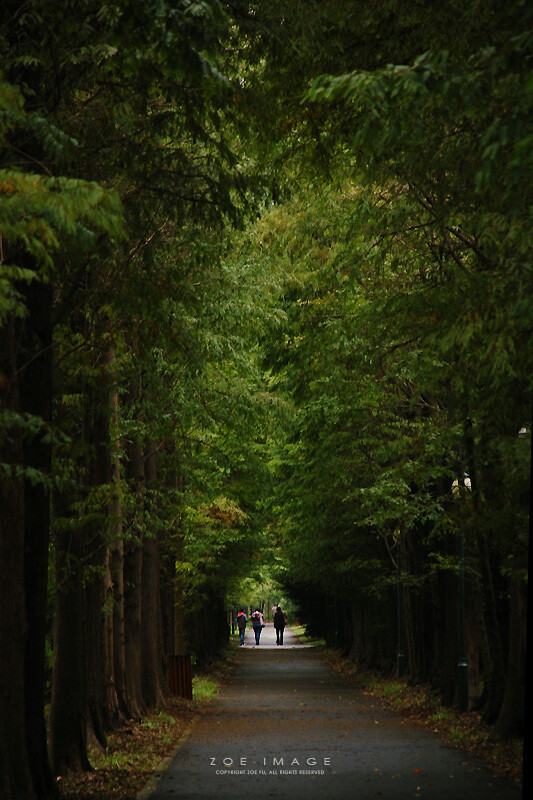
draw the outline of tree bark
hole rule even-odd
[[[48,754],[46,723],[44,714],[45,698],[45,656],[49,545],[50,533],[50,490],[46,484],[26,479],[24,487],[25,520],[25,593],[28,631],[25,664],[25,702],[28,749],[35,790],[41,800],[58,797],[57,785],[53,777]],[[26,366],[20,375],[21,411],[40,418],[50,424],[52,411],[52,326],[51,321],[52,289],[50,285],[35,282],[26,287],[25,302],[29,317],[23,328]],[[23,446],[25,466],[38,470],[46,476],[51,475],[51,445],[41,433],[26,439]]]
[[[89,507],[84,510],[91,518],[96,514],[96,519],[85,522],[86,557],[90,572],[86,582],[86,648],[85,657],[87,668],[88,709],[94,735],[104,748],[107,744],[107,734],[116,727],[119,715],[113,672],[113,654],[109,650],[113,637],[109,633],[113,618],[111,609],[108,604],[110,584],[109,567],[109,554],[106,542],[106,529],[109,523],[108,509],[99,502],[96,510],[91,507],[92,500],[89,496]],[[108,395],[99,390],[89,390],[87,395],[88,405],[86,412],[86,440],[87,450],[91,455],[88,468],[88,490],[111,486],[111,477]],[[107,374],[102,380],[107,384]]]
[[[143,542],[142,575],[142,672],[143,697],[148,706],[153,707],[164,704],[164,675],[162,665],[162,640],[159,573],[159,549],[157,533],[153,531],[145,537]],[[157,475],[156,464],[156,452],[153,444],[149,443],[147,447],[147,454],[145,464],[146,485],[148,489],[155,488]]]
[[[141,718],[146,710],[142,689],[141,652],[142,565],[142,537],[131,535],[124,543],[124,616],[125,638],[126,688],[127,703],[133,717]],[[129,460],[128,475],[132,490],[140,499],[144,491],[144,464],[141,450],[135,441],[128,449]]]
[[[173,627],[174,635],[174,654],[185,654],[187,646],[186,637],[184,599],[184,592],[183,579],[181,574],[175,574],[174,581],[173,601],[174,607],[174,623]],[[176,535],[176,549],[175,560],[180,563],[183,559],[183,533],[180,525],[178,524]],[[174,573],[176,571],[174,565]]]
[[[0,474],[0,722],[0,795],[7,800],[32,800],[36,797],[30,768],[25,715],[25,662],[27,638],[24,561],[24,487],[22,478]],[[20,412],[19,394],[17,380],[17,339],[13,325],[9,321],[0,332],[0,408],[16,413]],[[7,422],[5,429],[0,431],[0,461],[11,467],[22,464],[23,457],[21,440],[17,432]]]
[[[485,676],[487,691],[487,703],[483,713],[483,720],[490,724],[495,722],[500,710],[505,688],[505,667],[502,641],[488,547],[485,535],[478,528],[475,532],[475,541],[481,578],[481,585],[484,595],[484,612],[490,637],[488,641],[490,648],[490,672]],[[467,418],[465,424],[465,448],[471,487],[472,504],[475,515],[479,517],[479,510],[481,502],[477,464],[477,458],[472,420]]]
[[[444,704],[451,706],[454,701],[457,685],[458,641],[459,643],[458,625],[457,576],[445,570],[437,572],[434,579],[432,603],[434,610],[434,642],[432,675],[434,682],[438,688]],[[453,551],[451,547],[447,547],[445,542],[445,551]]]
[[[188,645],[186,636],[183,581],[180,570],[176,568],[176,564],[180,564],[183,559],[183,533],[180,519],[178,516],[172,523],[173,535],[167,541],[167,545],[162,553],[160,550],[160,558],[162,562],[161,577],[161,595],[163,626],[163,652],[167,655],[183,654],[188,652]],[[183,480],[175,475],[171,488],[175,490],[182,488]]]
[[[525,732],[526,641],[527,623],[527,590],[526,583],[520,574],[514,573],[511,580],[510,601],[510,634],[508,663],[506,687],[501,709],[494,731],[495,735],[500,738],[523,737]]]
[[[117,539],[110,553],[110,568],[112,585],[113,605],[113,639],[112,646],[115,684],[118,702],[123,715],[128,718],[133,715],[128,703],[126,679],[125,629],[124,594],[124,545],[122,539]]]
[[[84,532],[85,537],[89,539],[90,552],[85,554],[92,574],[86,579],[85,592],[85,651],[84,656],[87,672],[87,696],[89,719],[92,732],[103,748],[107,747],[107,734],[112,728],[113,711],[107,706],[108,700],[106,683],[107,675],[106,662],[107,646],[105,606],[106,600],[106,572],[108,565],[108,553],[100,535],[89,526]]]
[[[112,639],[109,646],[112,653],[114,681],[117,698],[122,715],[127,718],[133,716],[127,700],[126,673],[124,601],[124,551],[122,513],[120,496],[121,488],[121,476],[119,452],[119,442],[117,441],[112,449],[112,477],[113,487],[109,510],[113,542],[110,552],[110,601],[112,605]],[[110,396],[110,406],[111,418],[116,437],[120,412],[115,370],[116,366],[116,357],[113,349],[109,354],[109,362],[112,372],[112,386]]]
[[[499,692],[494,692],[494,682],[491,678],[494,674],[492,654],[489,638],[485,610],[484,593],[478,575],[473,575],[470,580],[471,598],[472,632],[469,637],[471,649],[475,659],[479,652],[480,669],[480,679],[484,687],[478,702],[485,707],[485,713],[490,718],[494,715],[489,709],[499,710],[501,703],[501,696]],[[476,676],[474,670],[470,669],[470,683]],[[468,657],[468,661],[472,666],[472,658]]]
[[[91,769],[87,749],[87,725],[86,668],[84,656],[84,604],[82,559],[83,547],[79,530],[72,531],[67,524],[66,515],[63,524],[59,524],[56,539],[56,596],[54,638],[54,655],[50,723],[51,757],[53,771],[57,776],[69,771],[79,772]],[[56,501],[56,510],[59,511],[60,501]]]

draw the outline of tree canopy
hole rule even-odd
[[[166,656],[189,650],[199,667],[217,658],[227,641],[233,603],[251,583],[277,581],[305,623],[362,666],[390,673],[403,646],[409,680],[430,682],[450,704],[457,700],[456,662],[467,655],[472,702],[502,736],[522,733],[531,433],[532,313],[531,209],[532,13],[526,3],[338,2],[71,0],[59,15],[45,0],[3,3],[0,19],[0,411],[1,648],[0,785],[6,798],[56,797],[60,771],[88,768],[88,730],[103,744],[112,727],[167,697]],[[465,575],[468,606],[462,609],[456,589]],[[466,615],[466,654],[461,652],[461,614]]]

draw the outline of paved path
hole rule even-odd
[[[283,647],[276,646],[274,629],[268,624],[262,634],[260,646],[255,647],[251,630],[247,630],[245,646],[239,648],[237,665],[230,681],[199,719],[150,798],[154,800],[187,800],[269,798],[281,800],[402,800],[409,798],[444,800],[517,800],[522,793],[514,784],[493,777],[490,771],[444,744],[426,728],[383,709],[379,702],[344,682],[329,670],[312,648],[299,645],[288,629]]]

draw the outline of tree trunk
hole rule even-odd
[[[112,654],[114,681],[117,698],[122,715],[128,719],[133,715],[127,701],[126,673],[125,636],[124,601],[124,551],[122,513],[120,497],[121,482],[120,461],[118,452],[119,446],[118,440],[112,452],[112,473],[113,489],[109,509],[110,520],[113,542],[110,552],[110,601],[113,609],[111,631],[112,639],[109,645]],[[114,349],[109,352],[109,363],[112,370],[112,387],[110,395],[110,405],[111,417],[115,438],[118,426],[119,416],[119,399],[115,373],[116,359]]]
[[[140,545],[134,542],[127,542],[125,546],[124,561],[124,605],[125,639],[126,683],[127,702],[128,707],[135,718],[141,718],[146,710],[142,690],[141,655],[141,605],[142,595],[141,591],[142,569],[142,549]]]
[[[172,522],[173,533],[172,537],[163,553],[159,552],[162,563],[161,578],[161,600],[163,612],[163,651],[166,655],[183,654],[189,651],[186,637],[183,578],[180,569],[176,570],[176,564],[180,564],[183,559],[183,531],[179,517]],[[170,488],[183,490],[183,480],[176,475]]]
[[[26,733],[24,677],[27,635],[25,594],[24,555],[24,488],[22,478],[0,474],[0,730],[0,796],[6,800],[32,800],[36,797],[31,773]],[[16,338],[12,325],[8,322],[0,332],[0,407],[4,410],[18,413],[20,409],[17,381]],[[9,466],[22,464],[22,445],[19,437],[7,421],[5,432],[0,429],[0,460]]]
[[[181,595],[176,585],[176,578],[175,555],[167,554],[164,560],[161,576],[161,596],[163,647],[163,654],[168,655],[181,654],[186,652],[185,647],[184,615],[178,612],[182,610]]]
[[[119,716],[118,702],[114,688],[113,657],[107,646],[113,638],[108,636],[108,629],[112,622],[111,609],[107,607],[109,580],[109,555],[106,543],[106,528],[109,522],[108,508],[103,507],[100,500],[94,509],[91,504],[95,502],[89,495],[89,507],[84,510],[92,517],[96,513],[96,519],[85,522],[86,558],[90,573],[86,581],[86,649],[85,656],[87,667],[88,711],[94,734],[104,748],[107,744],[107,733],[115,728]],[[111,468],[109,442],[108,396],[99,391],[93,392],[89,390],[86,427],[87,450],[91,454],[88,471],[89,491],[111,484]]]
[[[56,539],[56,596],[54,638],[54,654],[50,724],[51,753],[52,767],[56,776],[71,771],[79,772],[91,769],[87,751],[87,712],[83,625],[84,615],[84,602],[82,560],[83,552],[81,537],[78,530],[70,531],[66,518],[63,525],[59,524]],[[56,501],[57,511],[60,502]]]
[[[44,483],[26,479],[24,489],[25,517],[25,592],[28,630],[25,665],[25,692],[26,728],[30,761],[35,789],[41,800],[57,797],[58,789],[50,767],[44,711],[45,701],[45,663],[46,621],[50,524],[50,491]],[[26,287],[25,302],[31,322],[31,329],[28,322],[23,326],[26,366],[22,371],[20,382],[21,408],[23,412],[39,417],[46,423],[50,423],[52,404],[52,331],[51,318],[52,290],[50,285],[35,282]],[[38,470],[48,476],[51,472],[51,446],[40,433],[24,441],[24,466]]]
[[[484,591],[485,608],[484,608],[488,631],[490,631],[488,642],[490,646],[490,672],[486,675],[487,703],[483,715],[484,722],[492,723],[496,720],[500,710],[505,687],[505,667],[497,607],[487,542],[484,533],[477,528],[475,534],[479,565],[481,577],[481,585]],[[477,465],[477,459],[472,420],[467,418],[465,424],[465,448],[471,487],[472,503],[474,514],[478,518],[481,501]]]
[[[59,519],[56,547],[57,579],[56,631],[54,641],[54,666],[51,723],[53,766],[57,772],[90,769],[87,753],[87,729],[89,724],[96,738],[104,746],[106,742],[106,734],[113,726],[118,705],[109,677],[108,634],[106,607],[109,561],[102,528],[108,524],[106,511],[95,516],[97,509],[91,508],[90,490],[108,482],[109,477],[108,428],[97,399],[89,389],[87,393],[83,440],[88,459],[84,472],[87,494],[82,517],[75,532],[69,532],[72,525],[70,508],[58,509],[63,512],[64,520]]]
[[[162,642],[159,576],[159,550],[157,533],[153,530],[150,535],[145,536],[143,543],[142,574],[142,674],[143,695],[146,703],[149,707],[159,706],[164,703],[164,676],[162,666]],[[154,446],[150,443],[147,448],[147,455],[145,465],[146,483],[147,489],[155,488],[157,474],[156,469],[156,455]]]
[[[437,686],[444,704],[449,706],[453,704],[457,686],[457,671],[459,638],[458,627],[457,576],[448,571],[441,570],[436,573],[433,584],[434,634],[433,668],[432,669],[433,679]],[[453,546],[448,542],[444,542],[444,554],[453,552]]]
[[[486,709],[496,706],[499,708],[501,699],[497,699],[491,688],[493,684],[491,678],[493,671],[492,655],[486,621],[484,594],[478,576],[474,575],[469,582],[472,601],[470,611],[472,618],[471,634],[469,638],[471,646],[471,655],[468,656],[470,683],[482,682],[484,686],[477,703],[484,705]],[[473,657],[477,658],[478,652],[481,670],[477,682],[476,679],[478,670],[473,667]]]
[[[50,715],[50,751],[53,773],[59,775],[90,770],[91,766],[88,757],[87,720],[86,667],[84,648],[85,603],[84,598],[84,546],[83,531],[75,522],[74,502],[78,499],[70,490],[55,490],[53,498],[54,519],[55,583],[52,688]],[[68,416],[67,409],[57,408],[55,422],[60,426]]]
[[[112,647],[115,684],[118,702],[123,715],[128,718],[132,716],[132,712],[129,706],[127,696],[126,673],[125,636],[124,589],[124,547],[122,539],[117,539],[110,553],[110,567],[112,586],[113,618],[113,625],[112,629],[113,637]]]
[[[343,643],[348,654],[348,658],[357,665],[360,663],[362,655],[362,642],[363,618],[360,600],[351,597],[349,603],[349,610],[351,635],[341,637],[345,640]],[[338,606],[343,604],[338,602],[337,596],[335,596],[334,609],[334,624],[333,639],[336,643],[335,646],[338,647],[339,637],[338,632],[340,625]]]
[[[139,718],[144,715],[146,708],[143,697],[142,688],[141,655],[141,619],[142,597],[142,539],[140,535],[138,539],[132,535],[124,544],[124,617],[125,639],[126,687],[127,704],[133,716]],[[141,497],[144,487],[144,465],[141,451],[137,443],[132,443],[129,449],[129,461],[128,474],[133,492]]]
[[[419,683],[427,679],[427,661],[425,627],[425,607],[431,605],[427,602],[426,587],[419,580],[425,569],[421,530],[415,529],[404,534],[404,601],[406,652],[408,668],[410,679],[413,683]]]
[[[85,658],[87,673],[87,696],[89,719],[93,734],[102,747],[107,747],[107,734],[112,728],[112,710],[107,705],[108,700],[106,683],[107,675],[106,662],[107,646],[105,606],[106,598],[106,572],[108,564],[108,552],[100,536],[91,526],[85,529],[85,537],[89,539],[90,552],[85,555],[92,574],[87,578],[85,588]]]
[[[524,736],[525,719],[526,645],[527,617],[527,587],[522,575],[514,573],[511,582],[510,605],[510,631],[509,652],[506,687],[500,714],[496,724],[494,732],[496,736],[501,738],[520,737]]]
[[[185,621],[184,596],[184,590],[182,573],[175,575],[174,582],[173,600],[174,604],[174,654],[183,654],[187,651]],[[176,536],[176,551],[175,558],[177,562],[183,561],[183,533],[180,526],[178,525]]]

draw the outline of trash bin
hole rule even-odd
[[[170,694],[192,700],[192,677],[191,658],[190,654],[184,654],[180,655],[174,655],[168,656],[167,673],[167,681]]]

